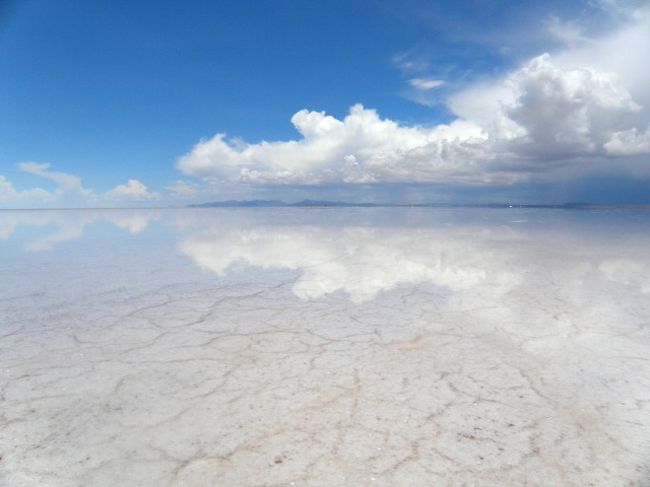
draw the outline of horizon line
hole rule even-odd
[[[305,200],[293,203],[287,203],[283,201],[267,200],[226,200],[221,201],[183,205],[106,207],[66,207],[44,208],[33,207],[29,208],[0,208],[1,212],[22,211],[75,211],[163,210],[192,209],[221,209],[244,208],[250,209],[269,208],[395,208],[481,208],[504,209],[650,209],[650,203],[634,204],[601,204],[582,202],[548,203],[505,203],[501,202],[483,203],[370,203],[366,202],[354,203],[339,201],[319,201]],[[256,202],[265,202],[271,204],[249,205]]]

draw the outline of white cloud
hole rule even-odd
[[[23,190],[16,189],[12,183],[4,176],[0,174],[0,202],[9,204],[32,205],[49,204],[60,199],[65,196],[76,195],[84,198],[92,196],[92,191],[87,189],[82,186],[81,178],[70,174],[60,172],[50,171],[50,163],[23,162],[18,164],[18,168],[24,172],[53,182],[57,186],[52,190],[48,190],[40,187],[36,187]]]
[[[545,54],[532,60],[496,85],[475,88],[454,98],[451,105],[459,116],[454,122],[430,127],[401,125],[391,120],[381,119],[375,111],[356,104],[342,121],[321,112],[300,111],[291,119],[302,140],[251,144],[228,140],[223,133],[201,142],[177,164],[188,175],[217,177],[226,180],[253,183],[300,183],[345,182],[360,183],[414,181],[484,183],[509,183],[576,157],[606,155],[603,146],[614,132],[625,127],[624,115],[636,113],[640,108],[614,75],[591,68],[561,69],[554,64],[551,55]]]
[[[199,189],[196,183],[189,181],[182,180],[178,180],[171,183],[164,188],[168,190],[173,198],[182,199],[192,198],[198,194]]]
[[[47,189],[36,187],[22,190],[18,189],[4,176],[0,174],[0,203],[13,207],[23,207],[30,206],[37,207],[54,205],[83,207],[107,200],[120,201],[148,201],[159,200],[163,197],[160,193],[151,191],[141,181],[134,179],[129,179],[126,184],[119,185],[107,192],[102,194],[83,187],[81,178],[68,173],[53,171],[49,163],[23,162],[17,164],[18,168],[25,173],[45,179],[55,184],[54,189]],[[187,181],[176,181],[167,188],[175,198],[188,198],[194,195],[198,190],[197,185]]]
[[[575,69],[581,67],[587,67],[605,73],[613,73],[617,77],[618,83],[628,91],[637,104],[644,109],[638,112],[636,117],[629,118],[638,126],[638,122],[644,119],[648,122],[648,111],[650,107],[650,91],[647,87],[650,83],[650,66],[647,62],[647,47],[650,43],[650,9],[644,15],[640,13],[622,27],[599,38],[593,38],[579,46],[558,52],[553,55],[554,62],[561,69]]]
[[[643,154],[650,154],[650,127],[644,132],[640,132],[635,128],[624,131],[614,133],[609,141],[604,146],[609,154],[621,156]]]
[[[558,165],[579,163],[588,169],[588,161],[598,162],[613,154],[607,146],[613,135],[641,127],[646,128],[650,120],[650,96],[647,87],[650,82],[650,70],[645,60],[644,46],[650,44],[650,17],[644,16],[635,19],[617,30],[597,39],[583,39],[576,45],[555,53],[538,56],[505,77],[475,84],[449,98],[448,105],[455,115],[475,122],[490,132],[490,139],[497,143],[496,149],[513,160],[534,160],[541,162],[532,169],[537,172],[552,169]],[[618,150],[615,155],[625,155],[625,150]]]
[[[484,183],[503,184],[545,175],[549,177],[564,168],[588,170],[590,163],[601,163],[609,158],[646,151],[645,130],[650,122],[650,94],[647,89],[650,73],[645,57],[646,46],[650,45],[650,16],[638,14],[617,31],[596,39],[586,39],[578,25],[557,19],[548,27],[570,44],[564,51],[536,56],[504,76],[469,86],[447,99],[448,107],[457,118],[450,123],[433,126],[409,126],[381,117],[373,110],[357,105],[341,120],[317,111],[300,110],[291,119],[301,137],[295,140],[248,143],[219,134],[200,142],[178,161],[177,167],[186,174],[218,181],[260,184],[288,183],[315,184],[328,182],[361,183],[392,182]],[[410,84],[425,91],[439,86],[439,81],[415,77]]]
[[[163,197],[160,193],[151,191],[141,181],[134,179],[129,179],[126,184],[121,184],[102,194],[83,187],[81,178],[75,175],[51,170],[50,163],[23,162],[16,165],[21,171],[50,181],[56,185],[52,190],[36,187],[22,190],[18,189],[4,176],[0,174],[0,202],[10,207],[23,207],[30,206],[37,207],[54,205],[83,207],[107,200],[118,201],[148,201],[159,200]],[[197,186],[193,183],[185,181],[176,181],[167,188],[175,198],[189,198],[198,191]]]
[[[392,58],[392,62],[397,68],[406,73],[421,73],[425,71],[429,68],[429,62],[417,54],[411,51],[406,51],[395,54]]]
[[[50,170],[51,164],[47,163],[24,162],[18,164],[18,167],[25,172],[54,182],[57,185],[56,194],[71,193],[77,193],[83,196],[90,196],[93,191],[83,188],[81,178],[77,176],[65,173],[52,171]]]
[[[104,198],[111,200],[132,200],[136,201],[157,200],[161,198],[160,194],[156,192],[150,192],[144,184],[135,179],[129,179],[126,184],[119,185],[104,194]]]
[[[50,192],[42,188],[34,188],[26,190],[17,190],[9,180],[0,174],[0,202],[16,202],[33,200],[44,201],[51,201],[55,196]]]
[[[571,158],[605,156],[604,145],[614,131],[622,129],[641,108],[615,74],[587,66],[568,68],[559,66],[554,57],[548,54],[543,54],[531,60],[502,80],[476,85],[451,97],[449,103],[451,110],[460,118],[472,120],[486,131],[492,144],[488,151],[506,161],[516,161],[521,170],[529,169],[534,172],[552,168],[559,164],[566,164]],[[533,167],[528,167],[526,161],[537,162]]]
[[[587,42],[588,38],[584,34],[584,29],[582,25],[572,20],[565,20],[561,19],[555,15],[551,15],[545,23],[547,31],[553,38],[567,45],[575,45],[583,42]]]
[[[512,149],[521,157],[557,159],[574,155],[587,155],[598,153],[611,130],[620,126],[621,116],[640,109],[628,92],[618,81],[614,74],[599,71],[590,67],[563,69],[555,66],[549,54],[545,54],[534,59],[507,79],[506,83],[514,97],[514,102],[502,104],[503,114],[507,120],[515,123],[518,130],[506,137],[513,145]]]
[[[441,87],[445,85],[445,81],[437,79],[423,78],[415,78],[409,80],[409,84],[413,87],[419,90],[426,91]]]
[[[460,120],[451,124],[433,127],[403,126],[391,120],[381,119],[375,111],[356,104],[342,121],[321,112],[303,110],[292,116],[292,122],[303,138],[297,141],[275,142],[262,142],[258,144],[246,144],[226,139],[224,134],[218,134],[210,139],[199,142],[190,153],[179,160],[178,168],[185,173],[196,176],[212,176],[226,180],[253,183],[292,183],[313,184],[339,181],[357,183],[368,183],[382,181],[434,180],[451,178],[460,180],[476,178],[469,155],[479,150],[488,136],[476,125]]]

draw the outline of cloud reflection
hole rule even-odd
[[[638,228],[632,213],[623,215],[600,213],[591,222],[585,213],[531,212],[523,218],[504,213],[490,213],[470,221],[463,221],[463,216],[476,216],[480,213],[461,212],[452,217],[455,221],[435,221],[433,215],[423,215],[424,221],[412,226],[399,222],[399,214],[385,213],[391,220],[361,225],[354,219],[327,222],[320,214],[321,224],[314,224],[314,218],[291,225],[267,221],[268,213],[249,213],[228,221],[229,213],[218,213],[204,220],[203,230],[187,229],[192,233],[180,241],[178,249],[200,267],[221,276],[237,273],[246,267],[268,270],[285,270],[294,274],[292,292],[301,300],[316,299],[338,292],[344,293],[353,303],[363,303],[380,297],[382,292],[415,285],[434,286],[439,293],[449,295],[457,309],[488,307],[529,316],[557,305],[556,300],[564,302],[582,317],[589,315],[595,322],[607,318],[624,324],[622,304],[650,293],[650,235]],[[534,302],[524,303],[515,298],[521,292],[535,296]],[[593,302],[593,295],[604,296],[599,302]],[[577,312],[587,306],[593,313]]]
[[[147,211],[121,210],[97,211],[84,210],[76,211],[9,211],[0,213],[0,240],[9,240],[16,237],[17,230],[22,227],[28,227],[38,229],[38,237],[27,240],[23,245],[23,249],[28,252],[41,252],[53,250],[58,244],[83,238],[86,227],[98,221],[104,221],[121,230],[125,230],[132,235],[138,234],[146,229],[151,222],[159,218],[160,214]]]
[[[233,265],[243,264],[265,269],[288,269],[300,273],[293,286],[294,295],[302,299],[319,298],[339,290],[345,292],[353,302],[359,303],[373,299],[381,292],[406,284],[426,283],[453,291],[470,289],[489,282],[494,292],[504,292],[516,282],[516,276],[509,271],[503,255],[490,247],[490,243],[516,237],[510,229],[477,230],[487,238],[479,240],[475,238],[477,229],[423,229],[350,227],[339,229],[328,227],[304,226],[251,229],[232,228],[189,237],[179,244],[181,251],[201,267],[223,277]]]
[[[24,249],[29,252],[36,252],[51,251],[56,245],[60,243],[78,239],[82,237],[84,232],[84,228],[95,220],[95,216],[86,216],[81,218],[69,219],[66,218],[53,221],[57,227],[55,231],[42,237],[29,241],[24,245]]]
[[[145,211],[133,211],[121,212],[112,212],[105,215],[106,220],[121,229],[127,230],[131,234],[138,234],[147,228],[153,220],[158,219],[158,215]]]

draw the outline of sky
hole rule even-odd
[[[646,62],[650,39],[650,6],[647,1],[596,0],[517,2],[495,0],[435,1],[342,0],[160,1],[0,0],[0,208],[172,206],[232,199],[313,199],[400,203],[558,203],[577,201],[610,204],[650,204],[650,63]]]

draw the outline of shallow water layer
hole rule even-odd
[[[251,209],[55,211],[0,211],[0,485],[13,486],[422,485],[638,486],[650,484],[650,212],[489,209]]]

